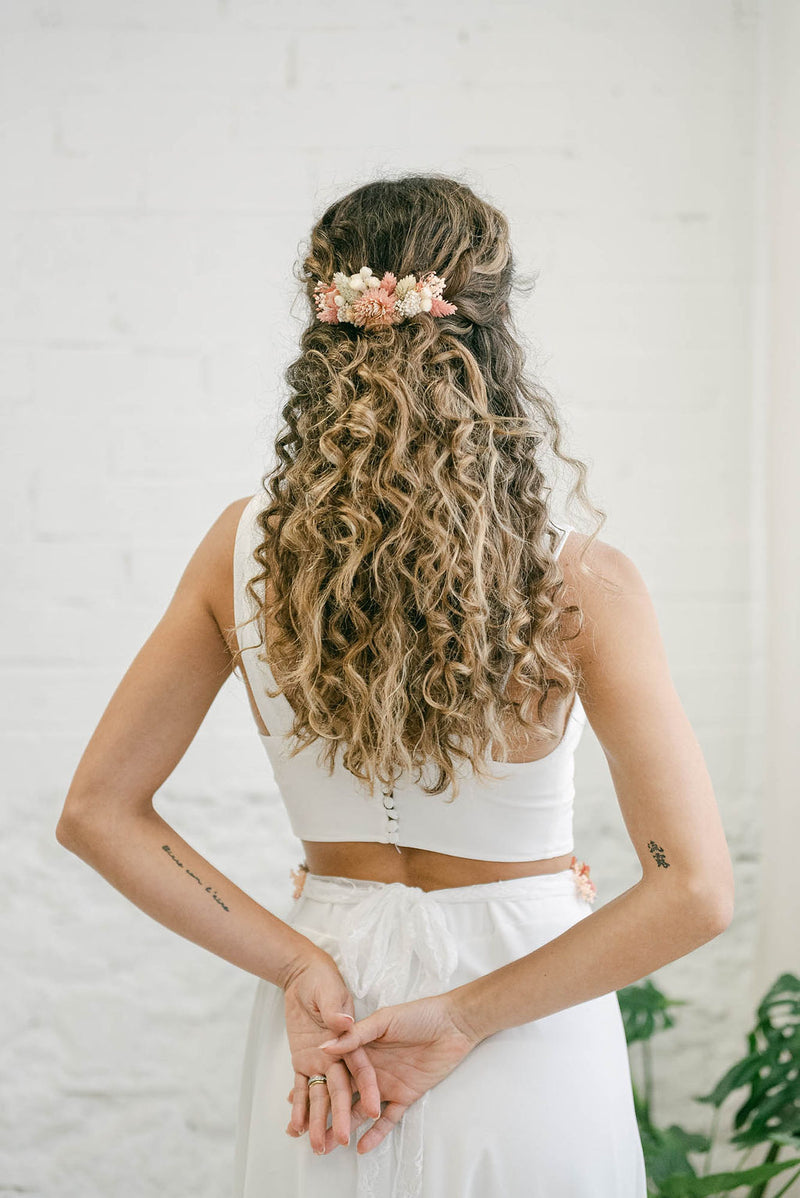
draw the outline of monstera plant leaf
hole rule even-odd
[[[655,1183],[659,1187],[657,1193],[662,1194],[661,1185],[668,1179],[686,1177],[693,1180],[695,1172],[689,1160],[689,1152],[700,1153],[707,1152],[710,1146],[710,1139],[705,1135],[687,1132],[684,1128],[674,1124],[664,1130],[648,1125],[639,1127],[648,1181]]]
[[[800,1157],[790,1160],[767,1163],[743,1170],[698,1176],[673,1175],[662,1182],[657,1191],[658,1198],[710,1198],[714,1196],[725,1195],[743,1185],[759,1185],[764,1184],[777,1174],[789,1168],[800,1164]]]
[[[708,1094],[695,1096],[696,1100],[720,1107],[728,1096],[743,1086],[749,1087],[749,1093],[734,1115],[733,1126],[738,1130],[730,1139],[731,1144],[747,1147],[771,1141],[800,1149],[800,978],[788,972],[779,976],[758,1007],[756,1024],[749,1034],[747,1055],[728,1070]]]
[[[649,1040],[657,1032],[673,1027],[675,1021],[669,1013],[670,1008],[687,1004],[685,1000],[667,998],[649,978],[640,983],[623,988],[617,992],[628,1046],[636,1042]]]

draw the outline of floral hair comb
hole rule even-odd
[[[317,282],[314,292],[318,320],[329,323],[350,323],[368,329],[397,324],[426,311],[435,317],[453,314],[457,307],[441,299],[446,280],[432,272],[425,273],[418,280],[412,272],[398,281],[389,270],[379,280],[368,266],[363,266],[358,274],[348,276],[342,271],[335,271],[332,284]]]

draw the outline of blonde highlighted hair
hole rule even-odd
[[[606,516],[587,499],[584,464],[563,451],[560,420],[547,390],[525,377],[523,348],[513,330],[508,303],[515,276],[506,217],[462,182],[449,176],[428,174],[378,180],[357,188],[330,205],[313,227],[299,277],[308,299],[308,323],[285,377],[290,389],[276,443],[278,463],[261,479],[266,501],[257,519],[262,538],[254,556],[260,568],[246,587],[258,610],[259,646],[279,686],[295,712],[292,755],[319,739],[331,773],[340,748],[343,765],[373,792],[376,780],[389,790],[402,772],[438,771],[426,793],[459,792],[455,761],[468,761],[477,776],[489,778],[482,762],[497,749],[508,760],[508,718],[548,740],[557,736],[543,721],[543,708],[552,687],[569,697],[580,682],[568,649],[567,616],[584,621],[578,606],[564,604],[564,579],[553,553],[557,535],[549,521],[550,486],[544,471],[547,452],[578,475],[570,492],[601,520],[582,549],[581,560]],[[433,271],[447,280],[444,298],[458,306],[454,314],[434,319],[426,312],[405,323],[370,329],[317,321],[313,296],[316,280],[331,281],[335,270],[356,274],[364,263],[397,276]],[[272,628],[268,654],[264,652],[266,623]]]

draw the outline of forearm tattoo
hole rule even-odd
[[[656,862],[657,866],[667,868],[669,868],[669,864],[666,860],[663,847],[657,844],[654,840],[649,841],[647,846]]]
[[[181,868],[202,887],[203,883],[196,874],[187,867],[177,858],[168,845],[164,844],[162,848],[179,867]],[[222,901],[213,887],[209,885],[204,887],[205,891],[210,894],[214,901],[219,905],[228,913],[229,907]]]

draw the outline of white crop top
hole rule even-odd
[[[290,758],[285,748],[293,720],[293,711],[284,694],[269,698],[263,688],[275,689],[277,684],[267,664],[257,659],[259,634],[256,621],[237,631],[243,666],[259,712],[270,735],[259,732],[294,834],[301,840],[328,842],[377,842],[424,849],[474,859],[511,862],[551,858],[573,852],[574,752],[587,721],[579,696],[575,694],[562,741],[542,759],[521,763],[487,761],[492,780],[477,779],[469,762],[454,761],[459,780],[459,795],[453,799],[451,786],[438,795],[428,794],[406,773],[396,781],[392,793],[383,795],[378,784],[372,797],[363,783],[344,768],[337,753],[333,774],[316,760],[322,746],[317,740]],[[262,539],[255,518],[268,500],[261,489],[244,509],[237,529],[234,552],[234,613],[237,624],[252,617],[257,610],[246,592],[247,581],[261,570],[252,553]],[[554,525],[562,534],[555,552],[559,554],[573,525]],[[421,780],[430,785],[436,773],[424,773]]]

